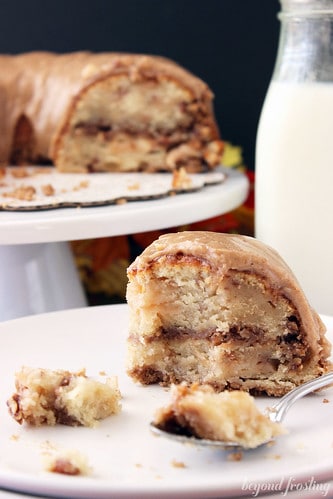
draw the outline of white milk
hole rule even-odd
[[[267,95],[258,127],[256,158],[256,237],[274,247],[292,268],[312,305],[320,313],[333,315],[333,83],[291,83],[272,81]]]

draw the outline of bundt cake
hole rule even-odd
[[[226,389],[243,390],[255,394],[282,395],[299,384],[321,375],[332,368],[329,361],[330,345],[325,336],[325,328],[319,316],[310,306],[294,275],[276,251],[253,238],[246,236],[199,231],[186,231],[163,235],[144,250],[128,268],[127,300],[129,305],[130,319],[128,343],[128,373],[135,380],[144,384],[159,383],[166,385],[179,382],[206,384],[212,385],[217,392]]]
[[[64,54],[57,54],[46,52],[33,52],[24,54],[0,56],[0,105],[1,119],[0,164],[34,164],[53,163],[60,172],[84,172],[171,171],[184,166],[188,172],[197,172],[213,168],[220,163],[223,146],[213,112],[212,100],[213,94],[204,82],[171,60],[157,56],[133,54],[79,52]]]

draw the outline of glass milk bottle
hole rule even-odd
[[[278,16],[281,24],[278,52],[272,79],[269,86],[259,122],[256,147],[256,165],[255,232],[257,238],[274,247],[286,261],[294,272],[311,304],[319,313],[333,315],[333,0],[280,0],[281,10]]]

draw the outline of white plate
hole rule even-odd
[[[244,453],[241,461],[233,461],[227,452],[208,449],[199,449],[165,440],[151,434],[148,425],[156,409],[168,401],[168,391],[158,386],[142,387],[132,382],[125,372],[125,344],[127,333],[127,305],[117,305],[71,310],[18,319],[0,324],[0,487],[28,493],[71,498],[190,498],[227,497],[243,495],[255,496],[256,491],[266,492],[274,490],[282,495],[302,488],[311,487],[318,492],[319,482],[333,479],[333,389],[311,395],[300,401],[292,408],[285,422],[290,434],[279,438],[275,445]],[[20,426],[7,414],[6,401],[13,391],[14,373],[22,364],[51,368],[79,369],[85,366],[88,375],[96,376],[102,371],[119,377],[120,388],[123,395],[122,412],[105,420],[96,428],[73,428],[62,426],[39,428]],[[87,456],[93,471],[91,476],[66,476],[47,472],[43,468],[42,453],[50,448],[75,450]],[[328,330],[328,337],[333,340],[333,318],[324,317]],[[269,398],[258,398],[257,403],[263,410],[270,403]]]

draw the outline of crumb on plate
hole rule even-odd
[[[62,474],[75,476],[80,475],[89,475],[92,470],[88,463],[86,456],[79,452],[75,450],[68,450],[66,451],[58,452],[54,454],[47,454],[43,455],[44,467],[45,470],[50,472]]]
[[[69,426],[84,426],[93,427],[101,420],[113,414],[117,414],[121,409],[121,394],[119,390],[117,377],[111,377],[102,382],[87,377],[84,369],[77,372],[72,372],[64,370],[53,370],[23,366],[15,376],[15,382],[16,392],[7,400],[10,415],[20,424],[24,422],[33,426],[63,424]]]

